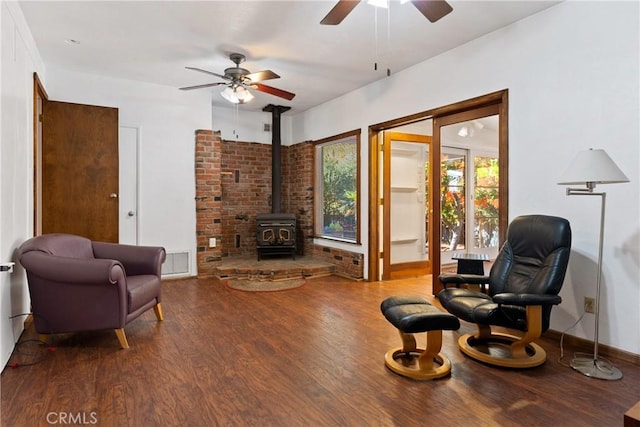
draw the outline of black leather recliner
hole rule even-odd
[[[514,218],[507,231],[507,238],[491,268],[489,276],[446,274],[439,276],[445,288],[437,296],[442,305],[448,312],[465,321],[477,324],[478,333],[462,335],[457,343],[462,352],[479,361],[504,367],[525,368],[542,365],[546,359],[546,352],[534,342],[549,326],[551,307],[562,302],[559,293],[563,283],[569,259],[571,243],[571,230],[569,222],[563,218],[541,215],[526,215]],[[525,332],[523,336],[514,335],[491,330],[492,325]],[[488,293],[462,288],[462,284],[488,285]]]

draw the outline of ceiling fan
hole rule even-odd
[[[445,0],[410,0],[413,5],[431,22],[433,23],[450,13],[453,9]],[[360,0],[339,0],[338,2],[321,21],[321,24],[326,25],[339,25],[345,17],[360,3]]]
[[[185,87],[181,87],[180,90],[190,90],[223,85],[228,86],[220,93],[224,98],[233,103],[242,104],[250,101],[254,97],[248,89],[253,89],[292,101],[296,94],[290,92],[262,84],[261,81],[280,78],[280,76],[270,70],[265,70],[253,73],[239,66],[246,59],[244,55],[237,53],[231,53],[229,59],[235,63],[235,67],[231,67],[224,70],[224,75],[192,67],[185,68],[218,77],[226,81]]]

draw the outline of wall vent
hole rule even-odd
[[[266,132],[270,132],[271,130],[271,124],[269,123],[263,123],[263,131]]]
[[[189,252],[175,252],[171,253],[167,253],[166,259],[162,266],[161,275],[181,274],[189,273]]]

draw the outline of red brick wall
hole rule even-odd
[[[207,131],[196,131],[196,204],[198,259],[198,271],[200,275],[212,274],[214,267],[225,257],[245,255],[257,255],[256,244],[256,215],[271,212],[271,145],[237,141],[222,141],[219,132]],[[282,213],[295,213],[298,224],[298,253],[320,258],[335,265],[339,274],[355,278],[363,278],[363,255],[313,244],[314,146],[310,141],[289,146],[282,146]],[[217,240],[217,246],[209,249],[209,240],[214,236]]]
[[[340,249],[317,245],[312,245],[312,250],[311,254],[313,257],[335,265],[336,268],[335,273],[352,278],[360,279],[364,277],[364,268],[363,255],[358,253],[347,251]]]
[[[208,130],[196,130],[195,155],[196,204],[197,265],[199,274],[212,274],[214,266],[221,260],[221,249],[219,245],[213,248],[209,248],[209,238],[220,239],[222,227],[221,220],[221,207],[222,203],[221,192],[221,133]]]
[[[294,213],[297,218],[297,237],[298,253],[302,254],[309,253],[312,244],[313,232],[313,216],[314,192],[313,188],[314,176],[314,147],[312,143],[306,142],[284,147],[283,153],[283,198],[285,202],[287,212]]]
[[[256,215],[271,212],[271,146],[265,144],[230,141],[224,140],[222,146],[222,256],[231,256],[256,254]]]

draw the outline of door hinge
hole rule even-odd
[[[41,112],[38,116],[38,120],[41,124],[43,121],[43,115]]]
[[[379,258],[382,259],[384,258],[384,253],[382,250],[379,255]]]

